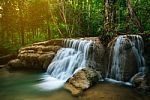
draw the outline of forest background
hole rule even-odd
[[[141,33],[150,34],[150,0],[0,0],[0,51],[1,51],[0,55],[4,55],[5,53],[12,52],[16,52],[19,48],[28,44],[31,44],[35,42],[43,41],[53,39],[64,38],[68,38],[101,36],[108,36],[110,37],[116,34],[121,34],[119,33],[128,34],[136,34]]]

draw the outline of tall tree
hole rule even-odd
[[[141,23],[141,22],[137,16],[136,13],[131,4],[131,0],[127,0],[128,9],[130,16],[130,17],[133,22],[138,28],[141,33],[145,32],[144,31],[144,29]]]
[[[21,41],[22,45],[25,45],[25,17],[26,11],[25,13],[26,5],[25,7],[26,3],[25,4],[26,0],[19,0],[18,3],[19,16],[19,20],[20,24],[18,25],[20,25],[19,29],[20,27]]]
[[[111,0],[105,0],[105,23],[104,24],[105,32],[110,32],[110,3],[109,5],[110,1]]]
[[[116,30],[116,23],[117,25],[116,20],[116,12],[117,0],[112,0],[112,8],[111,21],[111,29],[115,34]]]

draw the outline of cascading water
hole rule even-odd
[[[111,62],[109,67],[108,65],[108,74],[109,78],[110,78],[120,81],[124,81],[125,79],[125,73],[128,69],[127,68],[130,62],[127,62],[134,58],[129,57],[127,56],[132,54],[131,53],[133,54],[136,60],[135,59],[136,66],[138,70],[137,73],[140,72],[144,74],[145,64],[144,57],[142,56],[143,50],[143,44],[144,46],[143,42],[142,37],[138,35],[122,35],[120,36],[115,39],[116,41],[114,45],[112,45],[112,50],[110,52],[112,53],[110,53],[112,57],[112,64]]]
[[[57,88],[58,86],[61,87],[68,79],[69,78],[79,70],[88,66],[92,66],[89,64],[93,64],[90,62],[93,61],[92,56],[90,53],[90,48],[93,43],[93,41],[84,40],[80,39],[81,40],[77,40],[71,39],[73,40],[65,40],[64,45],[65,43],[65,48],[60,49],[57,53],[52,62],[48,67],[47,72],[49,74],[47,74],[43,76],[43,80],[46,82],[39,85],[39,86],[43,88],[44,87],[49,88],[47,87],[52,87]],[[110,46],[111,46],[110,55],[110,63],[108,67],[107,74],[108,72],[106,79],[114,79],[120,82],[127,81],[125,82],[129,82],[132,77],[133,76],[137,73],[139,72],[143,74],[145,73],[144,68],[145,70],[145,64],[144,57],[142,56],[144,44],[141,36],[137,35],[120,35],[122,36],[118,36]]]
[[[75,73],[79,70],[85,67],[89,66],[91,58],[90,55],[90,48],[93,42],[93,41],[84,40],[80,39],[81,40],[77,40],[71,39],[73,40],[65,40],[64,44],[65,46],[65,48],[63,48],[58,51],[51,64],[48,66],[47,73],[43,74],[41,79],[42,81],[41,83],[37,85],[40,88],[45,91],[46,89],[46,91],[58,89],[58,88],[62,87],[67,80],[69,78]]]
[[[66,48],[63,48],[58,51],[55,57],[52,62],[48,67],[47,71],[50,75],[52,77],[56,78],[60,80],[66,81],[69,78],[75,73],[79,70],[89,65],[89,59],[90,61],[89,52],[90,46],[91,46],[93,42],[92,41],[84,40],[75,40],[71,39],[73,40],[66,40],[65,43]]]

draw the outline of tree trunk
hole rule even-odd
[[[23,46],[24,44],[24,36],[25,32],[24,31],[24,27],[23,16],[23,12],[20,8],[20,28],[21,38],[21,42]]]
[[[110,14],[109,16],[110,12],[109,0],[105,0],[105,22],[104,26],[105,32],[110,32]]]
[[[24,42],[25,38],[24,40],[25,33],[25,31],[24,27],[25,29],[24,22],[24,13],[23,15],[24,11],[23,12],[24,4],[24,0],[18,2],[19,14],[20,20],[19,18],[20,24],[20,29],[21,37],[21,41],[22,45],[26,44]]]
[[[115,34],[116,30],[116,4],[117,0],[112,0],[112,11],[111,22],[111,26],[112,32],[114,32]]]
[[[51,32],[49,22],[47,19],[47,28],[48,38],[50,41],[51,37]]]
[[[22,25],[21,30],[21,37],[22,45],[26,44],[24,42],[24,32],[25,34],[24,29]]]
[[[144,29],[140,21],[136,15],[136,13],[133,8],[131,4],[131,0],[127,0],[128,9],[130,16],[130,17],[133,22],[138,28],[141,33],[145,32],[144,31]]]

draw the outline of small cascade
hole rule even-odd
[[[47,71],[50,76],[58,79],[61,80],[65,81],[75,73],[79,70],[83,68],[88,66],[89,64],[90,59],[89,55],[89,51],[91,46],[93,42],[92,41],[84,40],[77,40],[71,39],[73,40],[66,40],[64,41],[65,47],[65,48],[60,49],[57,53],[52,62],[48,67]]]
[[[121,35],[115,39],[115,43],[111,45],[111,50],[110,52],[112,59],[109,66],[108,67],[108,74],[109,78],[111,78],[120,81],[126,81],[130,78],[136,73],[140,72],[144,74],[145,64],[144,57],[142,56],[144,44],[141,36],[137,35]],[[135,68],[133,68],[129,66],[135,66],[137,67]],[[134,70],[134,73],[130,71]],[[128,76],[128,79],[124,79],[127,77]],[[137,63],[135,64],[133,65],[133,63]],[[128,75],[129,73],[131,75]],[[136,70],[137,69],[137,72]]]

